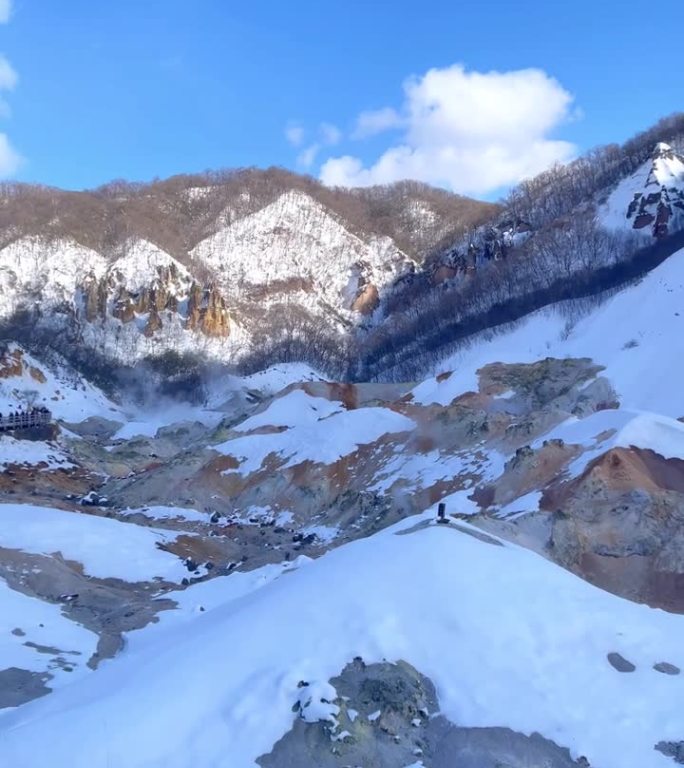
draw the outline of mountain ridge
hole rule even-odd
[[[0,320],[7,336],[30,324],[34,338],[51,339],[66,355],[85,348],[116,366],[172,354],[257,370],[272,359],[283,362],[303,359],[341,378],[414,377],[435,361],[423,353],[438,354],[463,336],[462,329],[512,319],[546,301],[591,294],[635,272],[633,264],[657,263],[656,243],[670,241],[681,225],[680,156],[662,142],[667,135],[676,143],[684,136],[684,118],[674,116],[619,149],[608,147],[522,184],[499,206],[481,204],[412,182],[362,190],[329,189],[312,179],[276,169],[208,174],[135,185],[116,182],[93,192],[67,193],[6,185],[0,201],[0,277]],[[651,207],[633,216],[636,205]],[[401,362],[413,356],[412,370]],[[650,226],[635,226],[650,217]]]
[[[402,230],[400,213],[405,205],[410,215],[412,202],[426,202],[429,214],[421,223],[422,227],[434,226],[441,233],[446,220],[452,228],[467,227],[498,209],[496,204],[478,201],[418,182],[406,181],[385,186],[362,189],[328,188],[314,178],[276,167],[265,169],[249,168],[173,176],[164,180],[140,183],[117,180],[91,190],[76,191],[23,183],[4,183],[0,190],[0,247],[23,234],[42,234],[51,238],[71,237],[84,246],[106,252],[108,259],[116,254],[116,248],[133,236],[149,240],[176,258],[183,258],[203,239],[222,227],[265,207],[284,193],[293,190],[305,193],[330,210],[358,235],[385,235],[397,240],[401,250],[416,252],[411,239],[416,235],[408,228]]]

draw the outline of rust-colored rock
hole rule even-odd
[[[23,354],[21,350],[15,350],[11,353],[5,353],[0,360],[0,378],[9,378],[21,376],[23,371],[23,363],[22,365]]]
[[[227,337],[230,333],[230,316],[224,299],[216,287],[212,286],[204,290],[196,283],[192,284],[188,305],[188,313],[186,323],[186,329],[199,331],[210,337]]]
[[[665,238],[668,234],[668,225],[671,215],[671,210],[669,206],[662,203],[662,202],[658,204],[654,230],[654,236],[657,238]]]
[[[379,304],[379,295],[377,287],[371,283],[366,285],[353,302],[351,307],[352,311],[358,312],[365,315],[370,315],[376,309]]]
[[[542,508],[553,510],[552,550],[556,561],[603,588],[631,599],[669,610],[684,612],[684,559],[681,554],[684,535],[684,461],[665,458],[649,450],[632,447],[612,449],[593,461],[580,476],[546,491],[542,500]]]
[[[201,329],[204,334],[213,337],[225,337],[229,335],[230,331],[230,317],[224,299],[215,287],[209,289],[206,309],[202,318],[201,325]]]
[[[112,315],[126,324],[135,318],[136,308],[125,291],[122,291],[118,299],[114,304],[112,311]]]
[[[146,337],[152,337],[154,333],[161,329],[163,325],[161,318],[155,308],[152,308],[149,314],[147,323],[143,332]]]
[[[647,213],[641,213],[636,217],[633,225],[634,229],[642,229],[652,224],[654,220],[654,215]]]
[[[44,373],[39,369],[33,366],[29,366],[29,373],[31,377],[35,380],[40,383],[46,383],[47,379]]]

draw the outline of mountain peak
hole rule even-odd
[[[648,236],[663,238],[677,227],[677,222],[684,218],[684,157],[667,143],[659,142],[655,146],[652,156],[645,162],[628,178],[619,183],[609,197],[599,216],[603,224],[612,229],[630,229]]]
[[[656,145],[652,161],[652,169],[647,181],[647,185],[656,184],[662,187],[677,186],[684,190],[684,157],[676,152],[670,145],[664,143],[660,143]]]

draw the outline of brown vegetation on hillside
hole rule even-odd
[[[314,179],[279,168],[263,170],[248,168],[178,176],[149,183],[112,182],[97,189],[79,192],[26,184],[7,183],[0,186],[0,248],[26,235],[38,235],[48,238],[69,238],[112,258],[130,237],[145,238],[184,263],[191,248],[221,227],[257,211],[292,189],[304,192],[319,202],[358,236],[389,236],[410,256],[417,257],[428,247],[447,235],[457,236],[497,213],[498,207],[414,182],[407,182],[364,190],[330,189]],[[416,203],[429,211],[430,223],[424,217],[418,221],[412,211]]]

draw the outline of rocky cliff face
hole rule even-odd
[[[684,222],[684,157],[666,143],[659,143],[655,148],[651,159],[645,163],[631,176],[623,181],[612,191],[605,204],[600,211],[600,218],[608,226],[614,228],[625,228],[657,238],[662,238],[681,227]]]
[[[681,553],[684,533],[684,461],[634,447],[611,449],[591,463],[581,476],[549,492],[544,503],[553,512],[552,535],[553,551],[557,560],[591,580],[620,594],[678,611],[684,610],[684,558]]]
[[[412,272],[419,262],[417,244],[430,243],[452,228],[467,225],[459,220],[459,205],[474,206],[466,218],[487,213],[492,207],[409,183],[368,195],[329,191],[294,175],[246,172],[195,187],[190,181],[174,186],[169,182],[141,190],[131,187],[98,193],[66,193],[41,191],[23,187],[7,197],[0,218],[0,323],[27,309],[44,328],[66,329],[76,343],[93,347],[123,362],[165,352],[201,351],[216,359],[229,360],[251,349],[255,333],[263,334],[270,322],[282,322],[283,315],[295,311],[341,333],[372,315],[397,278]]]
[[[198,331],[209,337],[218,338],[224,338],[230,335],[230,317],[225,299],[214,284],[203,289],[198,283],[193,283],[188,302],[186,328],[191,331]]]

